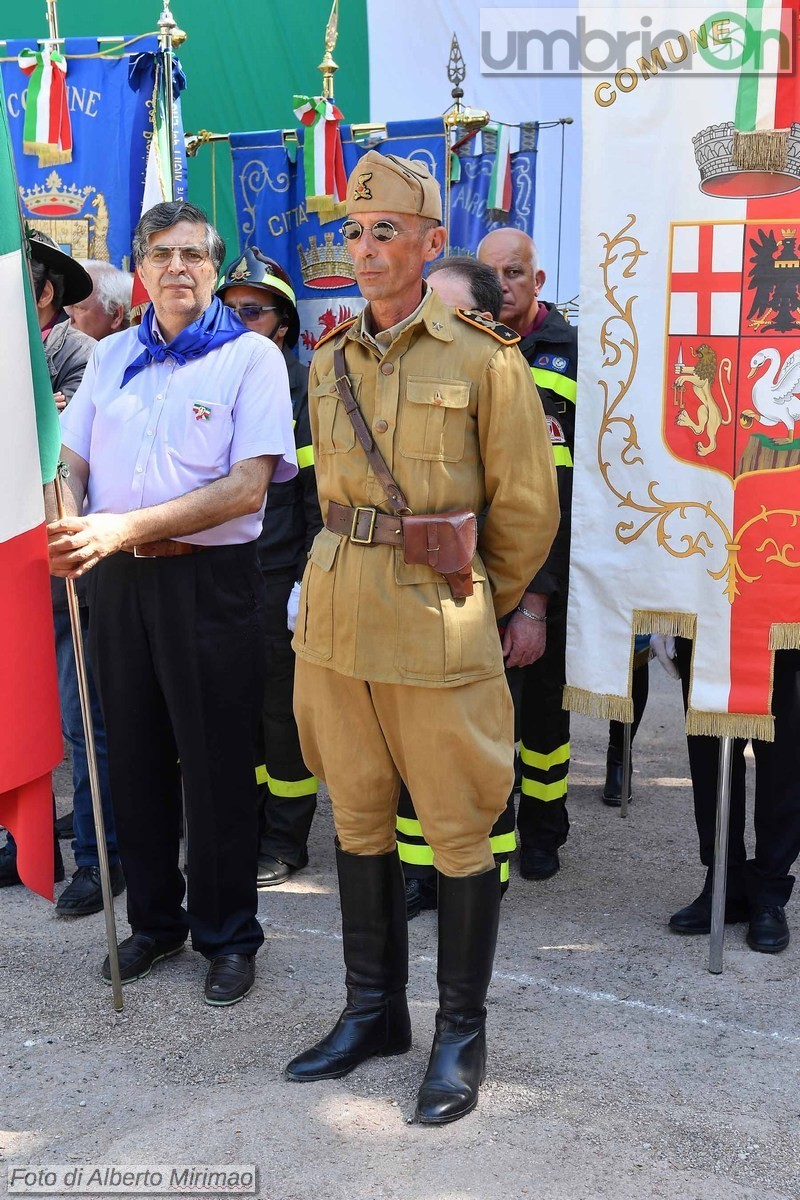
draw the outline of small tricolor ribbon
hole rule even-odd
[[[39,166],[71,162],[72,157],[72,134],[69,114],[66,81],[67,64],[64,56],[56,50],[34,51],[26,48],[19,55],[18,64],[29,80],[23,134],[23,149],[25,153],[39,155]]]
[[[339,124],[344,115],[332,101],[323,97],[296,96],[293,101],[294,114],[306,129],[303,159],[307,210],[317,212],[331,219],[342,214],[346,191],[346,176]]]
[[[193,411],[195,418],[197,421],[210,419],[211,411],[208,407],[200,403],[195,403],[193,406]]]
[[[510,127],[502,124],[487,127],[496,129],[497,139],[495,157],[490,180],[487,201],[487,207],[495,220],[498,214],[508,215],[512,207],[512,179],[511,172]]]

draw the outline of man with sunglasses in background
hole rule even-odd
[[[293,353],[299,338],[300,325],[292,282],[279,265],[252,246],[226,267],[216,294],[234,311],[249,329],[273,341],[281,351],[288,370],[299,472],[293,480],[271,485],[258,546],[259,561],[266,588],[266,631],[267,677],[262,716],[263,753],[258,758],[257,776],[260,786],[258,888],[280,885],[308,863],[307,841],[316,806],[317,781],[303,761],[293,710],[294,654],[291,643],[301,579],[310,547],[322,524],[317,491],[308,414],[308,370]]]
[[[266,339],[255,335],[213,295],[225,245],[202,211],[185,202],[166,202],[147,210],[135,230],[132,257],[151,300],[141,325],[98,342],[80,387],[62,417],[62,455],[70,467],[66,517],[49,523],[51,572],[76,578],[90,571],[90,654],[103,709],[119,848],[128,887],[128,917],[133,932],[118,948],[123,983],[148,975],[154,963],[180,952],[190,931],[194,948],[209,960],[204,996],[209,1005],[232,1005],[252,989],[263,932],[256,916],[257,790],[252,763],[264,689],[263,584],[256,553],[268,483],[296,475],[287,374],[281,353]],[[179,867],[179,768],[182,777],[188,837],[188,881]],[[108,958],[101,973],[110,982]]]
[[[311,366],[309,388],[312,435],[324,526],[314,542],[304,576],[294,643],[297,654],[295,708],[305,761],[328,784],[334,815],[347,993],[347,1004],[332,1032],[287,1065],[287,1078],[299,1082],[341,1077],[371,1056],[406,1053],[412,1042],[407,1000],[408,948],[405,891],[394,831],[400,779],[406,782],[439,873],[439,1007],[429,1066],[418,1095],[416,1119],[429,1125],[452,1122],[474,1109],[486,1068],[485,1001],[492,970],[500,906],[500,883],[488,836],[513,784],[513,713],[495,621],[515,608],[529,579],[547,555],[559,519],[555,477],[544,416],[514,334],[480,315],[452,311],[425,284],[422,271],[445,247],[440,188],[424,164],[369,150],[359,161],[347,183],[345,236],[367,309],[319,341]],[[444,576],[438,537],[452,540],[454,523],[486,510],[474,558],[472,540],[457,543],[464,576]],[[365,424],[358,435],[349,415],[354,397]]]

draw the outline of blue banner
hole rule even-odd
[[[301,322],[301,340],[297,350],[307,359],[320,336],[364,306],[356,286],[350,256],[340,231],[341,217],[322,222],[318,213],[306,211],[302,154],[304,129],[298,130],[299,148],[285,145],[283,131],[231,134],[234,194],[241,249],[253,245],[278,262],[293,279]],[[345,170],[349,176],[362,154],[371,148],[424,162],[446,191],[446,147],[444,122],[441,117],[432,120],[387,123],[385,138],[356,142],[350,125],[341,125]]]
[[[536,136],[539,130],[527,125],[526,130],[534,129],[533,136],[526,137],[525,142],[532,142],[531,147],[511,153],[512,207],[508,217],[497,221],[486,207],[495,154],[485,152],[475,153],[476,141],[481,149],[480,135],[460,152],[460,180],[451,184],[450,199],[449,254],[474,254],[481,239],[492,230],[509,226],[518,228],[533,238],[535,198],[536,164]]]
[[[40,167],[37,155],[23,153],[23,129],[28,80],[17,64],[17,56],[25,47],[36,48],[36,39],[7,41],[1,70],[13,150],[25,218],[78,258],[98,258],[122,267],[129,267],[132,233],[141,213],[157,44],[156,36],[135,39],[130,53],[97,57],[98,43],[96,38],[68,38],[61,47],[67,59],[66,83],[73,138],[72,162]],[[177,153],[176,180],[186,189],[182,130],[175,127],[172,134]],[[184,82],[179,66],[174,74],[176,98]],[[180,103],[176,103],[176,121],[179,125]]]

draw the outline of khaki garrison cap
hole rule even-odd
[[[370,150],[361,158],[348,179],[346,202],[346,215],[358,218],[359,214],[369,212],[381,212],[411,214],[442,221],[442,207],[440,187],[424,163]]]

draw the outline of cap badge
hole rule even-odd
[[[359,174],[357,183],[353,195],[353,200],[370,200],[373,198],[372,193],[368,186],[368,182],[373,176],[372,171]]]
[[[229,280],[236,280],[236,281],[248,279],[251,274],[247,266],[247,261],[246,256],[243,256],[239,263],[236,266],[229,274]]]

